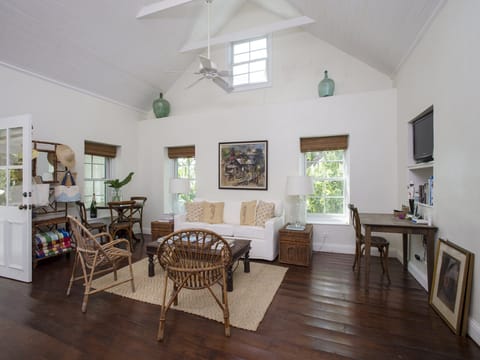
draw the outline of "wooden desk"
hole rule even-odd
[[[422,224],[415,224],[410,220],[397,218],[390,214],[359,213],[360,221],[365,230],[365,283],[366,289],[368,292],[369,282],[370,260],[371,232],[397,233],[401,233],[403,242],[403,261],[404,269],[408,271],[408,234],[416,234],[423,235],[427,248],[427,265],[428,287],[428,292],[430,293],[432,283],[434,266],[434,237],[438,227]]]

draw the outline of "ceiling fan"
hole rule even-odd
[[[203,79],[207,79],[211,80],[225,91],[228,93],[232,92],[233,88],[223,77],[230,77],[230,72],[225,70],[218,70],[216,65],[210,58],[210,7],[213,0],[204,0],[207,4],[207,57],[199,55],[200,67],[199,71],[193,74],[200,75],[202,76],[186,88],[191,88]],[[190,2],[193,0],[164,0],[145,7],[141,9],[136,18],[140,18],[154,13],[160,11]]]

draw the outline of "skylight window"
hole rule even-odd
[[[266,36],[263,37],[235,42],[231,44],[231,60],[232,82],[234,89],[248,89],[267,86],[270,85],[270,37]]]

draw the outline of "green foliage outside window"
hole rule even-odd
[[[189,179],[190,181],[190,192],[187,194],[178,194],[178,198],[186,202],[194,201],[196,194],[196,183],[195,178],[196,180],[195,167],[195,158],[191,157],[187,158],[177,158],[175,164],[176,170],[176,174],[178,178]]]
[[[312,152],[305,153],[305,174],[314,178],[314,194],[307,197],[307,213],[312,214],[343,215],[345,210],[345,167],[344,150],[336,150],[334,151]]]

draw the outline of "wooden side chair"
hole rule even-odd
[[[81,279],[85,288],[82,305],[82,312],[86,313],[89,295],[96,293],[127,282],[131,282],[132,291],[135,292],[135,289],[132,266],[132,255],[128,247],[128,241],[124,239],[113,240],[111,236],[107,232],[92,235],[90,231],[76,219],[69,215],[68,218],[72,238],[76,245],[76,253],[71,276],[67,291],[67,296],[69,295],[74,281]],[[105,286],[101,288],[92,289],[92,282],[95,276],[113,271],[113,281]],[[129,265],[130,277],[122,281],[117,281],[117,271],[121,262],[127,260]],[[102,246],[97,239],[101,237],[105,237],[109,240]],[[81,267],[81,275],[76,276],[76,271],[79,264]],[[126,249],[118,248],[119,244],[124,244]]]
[[[146,200],[147,202],[147,197],[139,196],[133,196],[129,199],[136,202],[133,208],[132,215],[132,225],[139,224],[140,228],[142,241],[144,241],[143,222],[143,211]]]
[[[113,239],[116,239],[117,236],[128,237],[130,244],[130,248],[133,252],[133,243],[134,239],[133,232],[133,223],[132,221],[133,207],[136,201],[128,200],[125,201],[117,201],[108,203],[110,214],[111,221],[108,228],[109,232]]]
[[[365,241],[364,236],[361,231],[361,225],[358,210],[353,204],[349,204],[348,207],[350,211],[351,221],[355,231],[356,243],[355,255],[354,262],[352,268],[354,272],[358,265],[358,270],[360,269],[361,259],[365,252]],[[389,243],[384,237],[376,236],[371,235],[371,247],[375,247],[379,250],[381,264],[383,272],[387,277],[389,283],[391,282],[389,274],[388,265],[388,261]]]
[[[229,308],[228,310],[226,267],[232,262],[232,254],[228,243],[219,235],[208,230],[198,229],[176,231],[166,236],[158,249],[157,255],[160,265],[164,268],[165,280],[161,313],[157,338],[160,342],[164,337],[166,314],[172,303],[178,305],[178,293],[183,289],[199,290],[207,289],[213,297],[223,312],[225,336],[230,336]],[[222,299],[218,298],[211,288],[218,283],[222,288]],[[169,278],[173,283],[173,289],[166,305],[167,285]]]
[[[100,222],[98,223],[89,223],[87,219],[87,214],[85,204],[81,201],[77,201],[76,203],[78,207],[78,210],[81,222],[90,232],[95,232],[99,233],[108,231],[107,230],[107,228],[106,224]]]

